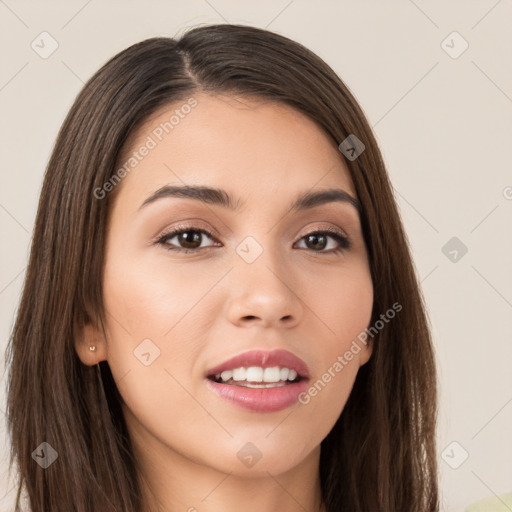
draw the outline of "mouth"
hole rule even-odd
[[[300,393],[306,389],[309,378],[309,371],[307,366],[300,358],[285,350],[276,350],[272,351],[250,351],[234,357],[207,371],[206,377],[209,388],[222,398],[239,407],[257,412],[272,412],[284,409],[294,404],[297,400]]]

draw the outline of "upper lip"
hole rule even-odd
[[[304,361],[287,350],[281,349],[270,350],[272,351],[254,350],[242,353],[227,360],[212,368],[207,371],[207,377],[213,376],[223,372],[225,370],[231,370],[235,368],[244,367],[256,366],[264,368],[278,366],[282,368],[287,368],[295,370],[300,377],[305,378],[309,378],[309,371],[308,367]]]

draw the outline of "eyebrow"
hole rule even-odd
[[[139,209],[140,209],[160,199],[174,197],[187,198],[197,200],[208,204],[217,205],[235,211],[240,207],[240,200],[235,201],[233,197],[226,191],[222,189],[206,186],[195,185],[173,186],[167,185],[158,189],[143,202]],[[293,203],[290,208],[291,211],[299,211],[313,208],[325,204],[333,202],[350,203],[360,214],[361,210],[361,205],[359,201],[343,190],[331,188],[319,191],[309,191],[299,196]]]

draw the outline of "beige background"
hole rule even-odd
[[[0,0],[0,43],[3,51],[0,65],[1,149],[0,229],[2,263],[0,269],[1,332],[0,343],[3,370],[5,349],[20,295],[43,172],[61,122],[83,83],[111,56],[135,42],[157,35],[174,36],[199,23],[231,22],[266,27],[301,42],[324,58],[341,76],[360,101],[378,138],[394,185],[430,313],[439,366],[441,395],[439,426],[439,455],[443,511],[459,512],[476,499],[512,491],[512,294],[511,235],[512,185],[510,145],[512,132],[511,1],[338,1],[310,2],[299,0],[237,2],[224,0],[168,1],[46,1]],[[6,449],[2,448],[0,463],[0,511],[12,510],[13,484],[8,481]],[[44,60],[30,45],[45,30],[59,43],[56,51]],[[468,248],[468,252],[453,263],[441,250],[455,236]],[[0,396],[0,446],[6,446],[3,384]],[[453,59],[467,41],[468,50]],[[466,451],[469,456],[456,470]]]

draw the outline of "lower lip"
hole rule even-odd
[[[288,408],[298,401],[298,396],[307,389],[308,385],[307,379],[303,379],[298,382],[279,387],[271,388],[250,388],[220,383],[207,379],[207,385],[219,396],[242,408],[256,412],[276,412]]]

